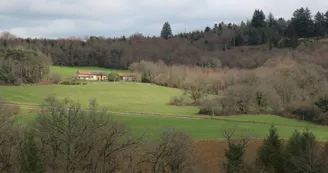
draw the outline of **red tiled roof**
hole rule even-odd
[[[78,70],[77,75],[90,75],[92,74],[88,71],[79,71]]]

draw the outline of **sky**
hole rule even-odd
[[[202,30],[207,26],[213,27],[215,23],[225,22],[226,23],[239,23],[243,20],[251,19],[253,13],[255,9],[262,9],[266,15],[270,12],[277,18],[281,17],[290,18],[295,10],[301,7],[308,7],[314,15],[317,11],[326,12],[328,9],[328,0],[1,0],[0,5],[0,31],[8,31],[17,36],[25,38],[52,38],[75,37],[96,36],[113,37],[128,36],[137,32],[141,33],[146,36],[158,36],[164,23],[169,21],[174,35],[175,34],[186,31],[190,31],[198,29]]]

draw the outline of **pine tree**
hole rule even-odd
[[[227,27],[229,28],[227,29],[233,29],[232,24],[230,22]]]
[[[165,39],[168,39],[172,37],[173,36],[172,34],[172,30],[170,24],[167,22],[165,22],[162,28],[161,33],[161,37]]]
[[[276,25],[276,21],[272,13],[269,13],[267,20],[267,26],[270,27],[274,27]]]
[[[325,22],[325,18],[323,13],[317,12],[317,13],[314,18],[314,26],[315,36],[324,36],[325,34],[325,27],[326,29]]]
[[[307,129],[301,133],[296,130],[294,132],[291,137],[288,141],[286,148],[286,150],[288,154],[286,158],[288,159],[286,167],[288,172],[307,173],[311,173],[320,172],[320,167],[319,162],[316,161],[319,160],[320,152],[316,139],[316,138],[312,132]]]
[[[305,8],[299,8],[301,9],[297,9],[293,14],[293,16],[291,22],[296,33],[298,37],[310,37],[314,35],[314,32],[312,16],[310,11],[308,8],[304,9]]]
[[[222,21],[219,25],[219,30],[222,31],[224,26],[224,23]]]
[[[248,44],[251,45],[260,45],[262,41],[261,34],[258,29],[252,28],[251,28],[249,32]]]
[[[279,35],[284,36],[286,36],[286,31],[288,27],[287,21],[283,18],[279,18],[276,23],[276,28],[279,34]]]
[[[208,32],[211,31],[211,28],[207,26],[206,27],[204,31],[204,32]]]
[[[266,19],[265,15],[262,10],[260,10],[256,9],[254,12],[251,22],[252,27],[257,28],[265,27],[266,26],[265,17]]]
[[[328,32],[328,11],[327,11],[324,16],[325,18],[325,30],[327,34]]]
[[[245,28],[246,26],[247,25],[243,22],[245,21],[241,21],[240,28]]]
[[[272,125],[269,130],[269,134],[264,141],[263,145],[259,148],[258,153],[260,162],[266,167],[269,168],[274,169],[275,172],[278,173],[284,172],[284,147],[282,141],[279,136],[277,129]]]

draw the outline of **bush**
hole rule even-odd
[[[183,94],[178,96],[173,96],[171,99],[170,103],[168,104],[178,106],[188,105],[192,104],[190,100],[187,95]]]
[[[112,81],[117,82],[115,81],[120,81],[121,79],[118,73],[112,72],[108,75],[108,81]]]
[[[74,80],[70,81],[64,80],[66,81],[63,81],[59,84],[66,85],[85,85],[88,83],[83,81],[81,82],[82,81],[78,81]]]
[[[312,108],[304,107],[300,107],[293,109],[291,113],[298,116],[301,120],[309,121],[313,122],[319,115],[319,113],[316,109]]]
[[[55,84],[59,84],[61,82],[62,78],[62,76],[57,72],[53,72],[49,74],[49,78],[48,78],[51,82]]]

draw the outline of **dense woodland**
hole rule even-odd
[[[320,38],[327,36],[328,26],[328,12],[323,12],[313,13],[307,8],[300,8],[295,11],[291,19],[276,18],[271,14],[265,15],[262,10],[255,10],[251,20],[237,24],[227,23],[229,24],[220,23],[210,26],[204,26],[204,30],[172,35],[172,29],[166,21],[161,32],[161,37],[150,37],[137,33],[128,38],[124,37],[118,38],[107,38],[92,36],[84,40],[75,38],[63,39],[20,39],[8,34],[2,34],[2,39],[0,41],[0,47],[11,47],[21,46],[38,50],[51,57],[55,65],[74,66],[92,66],[127,69],[134,62],[138,62],[142,60],[153,61],[161,60],[167,64],[184,64],[210,67],[249,68],[255,68],[261,66],[271,56],[258,56],[257,54],[261,52],[265,52],[265,54],[275,54],[271,49],[278,48],[294,48],[303,42],[312,42]],[[259,48],[255,47],[255,50],[244,46],[257,46],[262,44]]]

